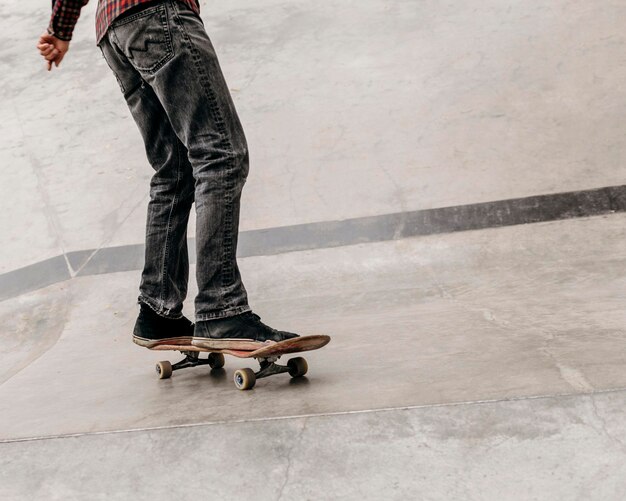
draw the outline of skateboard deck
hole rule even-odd
[[[209,365],[213,369],[223,368],[224,364],[224,354],[242,358],[256,358],[260,365],[260,370],[256,372],[248,368],[235,371],[234,376],[234,381],[237,388],[243,390],[250,389],[255,386],[256,380],[271,375],[287,372],[294,378],[304,376],[308,370],[308,364],[304,358],[298,357],[290,359],[286,365],[275,364],[277,360],[284,355],[319,349],[329,343],[331,338],[326,335],[310,335],[285,340],[278,342],[268,342],[253,350],[242,350],[227,348],[208,348],[190,345],[159,345],[150,349],[159,351],[170,350],[180,351],[187,358],[173,365],[168,361],[157,362],[156,369],[160,379],[167,379],[171,377],[173,371],[200,365]],[[200,358],[199,353],[208,352],[209,356],[205,358]]]

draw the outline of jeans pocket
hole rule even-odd
[[[140,72],[154,73],[173,57],[174,53],[170,29],[168,22],[168,14],[165,3],[156,6],[147,8],[137,13],[121,19],[118,23],[114,22],[111,27],[122,51],[132,65]]]

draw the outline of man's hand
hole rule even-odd
[[[52,69],[53,62],[58,67],[69,49],[69,41],[63,41],[50,34],[46,30],[40,37],[37,46],[41,55],[46,61],[48,72]]]

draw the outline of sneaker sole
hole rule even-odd
[[[152,348],[156,346],[164,345],[179,346],[187,346],[191,344],[192,337],[189,336],[185,337],[178,337],[168,338],[156,340],[152,339],[142,338],[138,336],[133,336],[133,342],[138,345],[144,347],[148,348]]]

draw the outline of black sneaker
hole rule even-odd
[[[192,345],[203,348],[216,349],[229,349],[249,351],[255,350],[269,344],[297,337],[298,334],[274,329],[262,323],[259,316],[251,312],[246,312],[241,314],[225,318],[203,321],[195,323]]]
[[[140,312],[135,324],[133,334],[133,342],[141,346],[148,348],[153,348],[160,345],[173,345],[178,346],[183,345],[190,346],[193,335],[193,323],[184,316],[177,319],[172,319],[160,316],[149,307],[141,303],[140,308]]]

